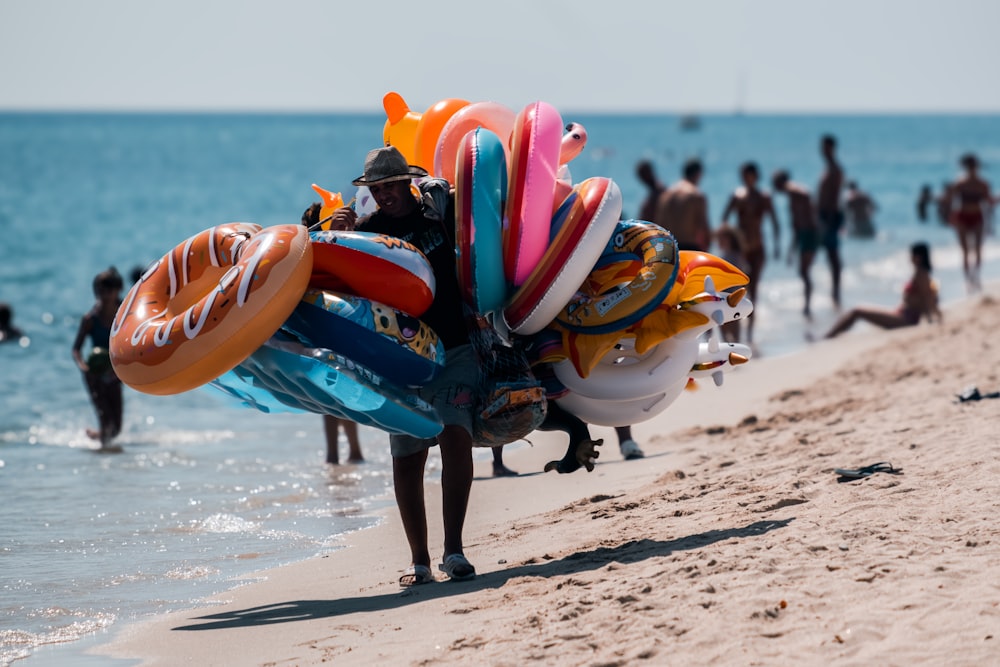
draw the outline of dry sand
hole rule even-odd
[[[128,629],[100,652],[153,665],[526,665],[1000,665],[1000,400],[957,403],[954,396],[971,383],[985,392],[1000,390],[1000,302],[984,295],[947,310],[944,323],[888,332],[860,328],[790,357],[755,360],[727,376],[725,386],[684,394],[662,415],[633,429],[648,458],[622,462],[611,429],[594,429],[609,438],[596,471],[492,479],[481,463],[466,528],[466,552],[481,574],[471,583],[440,582],[401,592],[396,581],[409,556],[395,510],[379,527],[348,536],[345,548],[328,556],[262,573],[261,579],[220,596],[202,608],[166,615]],[[565,436],[535,433],[533,447],[517,449],[507,456],[509,466],[526,473],[561,455]],[[833,468],[849,468],[888,460],[903,472],[839,483]],[[436,487],[429,491],[432,544],[441,544]]]

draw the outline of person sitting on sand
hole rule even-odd
[[[937,288],[931,277],[931,266],[929,246],[925,243],[921,242],[911,245],[911,260],[915,271],[903,290],[902,303],[895,310],[875,307],[856,307],[841,316],[825,337],[832,338],[849,329],[859,320],[866,321],[885,329],[893,329],[917,325],[923,316],[930,322],[941,321],[941,313],[939,309]]]
[[[123,402],[122,397],[122,384],[112,368],[109,349],[111,328],[120,304],[123,279],[114,266],[96,275],[93,281],[93,291],[97,300],[93,307],[82,317],[72,348],[72,355],[84,378],[88,393],[98,418],[99,430],[87,429],[87,436],[100,441],[102,449],[108,449],[112,439],[120,433],[122,425]],[[85,360],[81,353],[82,343],[89,336],[93,347]]]

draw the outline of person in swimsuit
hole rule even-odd
[[[638,219],[644,221],[652,222],[656,213],[657,204],[660,197],[668,188],[657,177],[652,161],[647,160],[642,160],[636,164],[636,175],[639,180],[647,189],[647,194],[639,210]]]
[[[945,197],[947,207],[949,224],[955,229],[962,252],[964,273],[968,290],[974,292],[980,289],[980,271],[983,239],[987,207],[991,207],[994,203],[989,183],[981,178],[978,173],[980,164],[976,155],[969,153],[962,156],[959,162],[965,172],[948,186]],[[969,258],[974,252],[974,262]]]
[[[123,408],[122,384],[112,368],[109,350],[111,328],[121,302],[121,292],[123,288],[123,279],[114,266],[96,275],[93,281],[93,291],[97,300],[93,307],[82,317],[72,348],[72,354],[77,366],[83,374],[88,393],[98,418],[99,430],[87,429],[87,436],[101,442],[101,449],[110,449],[110,442],[121,432]],[[84,341],[89,335],[91,342],[91,351],[85,359],[81,352]]]
[[[727,228],[730,215],[735,213],[737,224],[742,243],[742,256],[746,264],[746,271],[749,278],[748,294],[752,303],[757,301],[758,288],[766,258],[762,229],[764,218],[770,216],[775,242],[775,258],[780,257],[780,227],[774,210],[771,195],[757,188],[759,177],[759,168],[754,162],[747,162],[741,167],[740,174],[743,184],[733,192],[722,215],[722,228]],[[747,319],[747,341],[752,342],[754,316]],[[738,333],[740,329],[740,322],[734,322],[730,330]]]
[[[821,137],[821,153],[826,167],[817,186],[817,214],[819,223],[821,244],[826,253],[831,274],[832,292],[832,300],[835,307],[840,308],[840,280],[842,265],[840,254],[840,234],[845,222],[845,217],[841,204],[841,193],[844,182],[844,173],[836,157],[837,140],[834,136],[828,134]]]
[[[911,261],[915,271],[903,290],[901,304],[895,309],[887,309],[875,307],[855,307],[840,317],[825,337],[832,338],[849,329],[860,319],[885,329],[893,329],[917,325],[924,316],[930,322],[941,321],[941,313],[939,309],[937,289],[931,276],[930,250],[928,244],[921,242],[911,245]]]
[[[659,195],[654,215],[649,221],[671,232],[676,239],[679,249],[706,252],[710,244],[711,236],[708,214],[708,199],[698,185],[703,175],[703,166],[700,160],[692,158],[685,162],[683,169],[683,178],[671,186]]]
[[[12,324],[13,311],[9,304],[0,302],[0,343],[18,341],[24,334],[20,329]]]
[[[811,320],[811,301],[812,285],[810,273],[812,264],[820,244],[820,232],[809,190],[805,186],[791,181],[788,170],[779,170],[772,176],[772,185],[776,193],[785,193],[789,199],[790,222],[793,234],[793,249],[799,253],[799,274],[804,286],[804,304],[803,313],[806,318]],[[791,250],[788,261],[791,262]]]

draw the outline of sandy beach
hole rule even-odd
[[[623,462],[611,429],[594,429],[607,440],[596,470],[565,475],[539,473],[545,461],[561,457],[565,435],[539,433],[505,458],[521,477],[491,479],[488,464],[478,464],[466,533],[466,553],[481,575],[472,582],[441,582],[402,591],[396,581],[409,558],[396,510],[386,513],[382,526],[347,536],[343,548],[330,555],[272,570],[194,609],[165,615],[126,629],[96,652],[149,665],[527,665],[1000,665],[1000,452],[997,434],[1000,399],[959,403],[955,396],[971,384],[985,393],[1000,390],[1000,302],[995,285],[988,292],[947,309],[944,323],[888,332],[862,327],[793,356],[757,359],[729,374],[721,389],[708,384],[679,398],[664,414],[633,429],[648,457]],[[852,468],[885,461],[900,471],[840,482],[834,468]],[[441,544],[437,490],[429,489],[432,546]]]

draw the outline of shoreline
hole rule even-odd
[[[753,580],[770,578],[772,569],[796,572],[801,566],[780,559],[759,571],[737,565],[746,552],[780,550],[790,534],[802,549],[797,558],[851,558],[867,522],[838,526],[808,513],[825,497],[839,520],[850,519],[851,496],[881,517],[878,499],[920,496],[905,475],[912,456],[866,436],[853,443],[856,426],[842,415],[859,413],[870,428],[948,431],[947,422],[901,427],[871,413],[886,395],[877,379],[906,384],[915,373],[899,366],[927,359],[926,350],[936,339],[961,337],[961,327],[988,314],[1000,324],[1000,307],[993,298],[980,296],[946,307],[943,327],[927,325],[896,331],[855,331],[788,356],[761,359],[726,375],[725,385],[686,392],[661,415],[632,429],[648,455],[640,461],[622,461],[611,429],[593,428],[605,441],[596,471],[561,476],[536,472],[565,447],[561,434],[534,433],[534,446],[518,448],[505,457],[519,478],[476,478],[466,527],[467,553],[481,574],[472,582],[444,582],[402,591],[395,582],[410,557],[394,505],[381,512],[378,526],[344,537],[342,550],[262,572],[198,606],[132,624],[86,653],[140,661],[143,665],[198,664],[319,664],[333,658],[353,664],[484,661],[488,664],[516,664],[540,655],[551,665],[642,656],[634,646],[606,633],[609,623],[641,626],[649,655],[728,644],[705,627],[688,627],[672,610],[685,596],[709,597],[693,606],[681,601],[689,617],[710,616],[718,590],[741,591],[753,622],[780,625],[792,612],[825,597],[856,616],[863,605],[900,612],[890,591],[864,600],[891,573],[854,563],[861,573],[838,585],[860,589],[851,595],[787,590],[775,580],[760,588]],[[827,622],[824,639],[809,647],[815,658],[897,655],[881,648],[873,634],[850,623],[836,632]],[[743,652],[740,662],[789,658],[804,647],[782,639],[805,631],[735,637]],[[850,484],[834,483],[831,469],[871,463],[886,459],[905,469],[901,476],[880,475]],[[936,637],[940,660],[968,643],[963,624],[939,623],[956,638]],[[734,435],[742,439],[778,438],[774,473],[762,458],[768,453],[729,442]],[[427,489],[431,545],[441,542],[439,494]],[[735,566],[707,586],[685,580],[722,562]],[[731,508],[712,511],[698,499],[713,493],[731,494]],[[990,604],[976,614],[998,626],[1000,595],[994,585]],[[910,392],[934,390],[927,373],[918,373]],[[951,564],[929,571],[956,587]],[[602,624],[588,629],[587,616],[603,610]],[[735,656],[716,647],[714,660],[725,664]],[[995,559],[975,566],[982,573],[1000,568]],[[842,566],[829,564],[819,570],[836,579]],[[647,607],[668,615],[652,626]],[[834,404],[829,409],[805,410],[808,401]],[[978,587],[971,581],[958,587],[966,598]],[[649,582],[665,575],[671,592]],[[937,475],[959,476],[961,472],[944,465]],[[796,451],[815,441],[822,452]],[[957,381],[946,388],[954,395],[965,385]],[[877,525],[889,531],[893,522],[880,517]],[[966,372],[982,371],[974,359]],[[919,400],[906,407],[919,414]],[[911,447],[932,448],[932,440]]]

